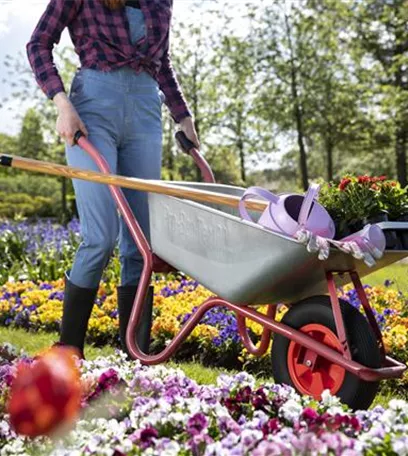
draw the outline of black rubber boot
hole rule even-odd
[[[130,317],[137,289],[137,286],[122,286],[117,288],[118,298],[119,323],[120,339],[122,350],[129,355],[126,344],[126,332]],[[153,287],[151,286],[148,290],[143,309],[139,325],[136,332],[136,338],[139,347],[143,353],[148,353],[150,344],[150,340],[152,320],[153,298]]]
[[[59,345],[71,346],[77,348],[83,358],[84,343],[89,320],[97,293],[98,289],[81,288],[73,284],[66,274],[63,308],[63,313],[61,325],[60,340]]]

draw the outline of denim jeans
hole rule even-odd
[[[145,72],[139,74],[127,67],[109,72],[101,72],[89,69],[80,69],[75,76],[71,87],[70,98],[89,133],[88,139],[99,151],[107,161],[112,173],[145,179],[160,179],[162,146],[162,125],[161,112],[163,100],[157,81]],[[76,254],[69,278],[74,285],[85,288],[94,288],[98,286],[103,272],[119,239],[119,244],[121,271],[121,285],[137,285],[143,266],[143,260],[123,220],[119,217],[115,203],[106,185],[73,179],[73,183],[81,226],[82,241]],[[149,222],[147,197],[145,193],[127,189],[122,189],[145,235],[149,238]],[[92,159],[79,146],[66,146],[67,163],[71,166],[89,170],[98,170]],[[127,7],[130,29],[133,40],[137,40],[142,30],[141,11]]]

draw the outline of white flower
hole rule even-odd
[[[393,410],[397,412],[402,413],[406,415],[408,415],[408,402],[398,399],[392,399],[389,403],[389,409]]]
[[[342,407],[337,405],[333,406],[332,406],[327,409],[327,412],[332,415],[340,414],[344,414],[344,411]]]
[[[392,448],[394,452],[400,456],[407,456],[408,454],[408,436],[404,436],[399,438],[392,441]]]
[[[295,400],[291,399],[284,403],[279,412],[279,414],[292,423],[298,420],[303,410],[303,407]]]
[[[12,441],[1,448],[0,452],[0,456],[1,456],[29,455],[28,454],[25,449],[24,441],[20,438],[17,438]]]
[[[328,407],[337,406],[341,405],[340,404],[340,400],[338,397],[334,396],[331,395],[330,391],[326,389],[326,390],[323,391],[322,396],[322,404]]]

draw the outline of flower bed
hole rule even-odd
[[[206,365],[239,369],[243,368],[250,372],[267,376],[271,375],[270,350],[263,358],[257,358],[247,353],[240,342],[235,315],[225,309],[217,308],[209,312],[182,345],[176,356],[179,360],[194,359]],[[23,328],[29,331],[58,331],[62,314],[63,280],[47,283],[19,282],[7,284],[0,288],[0,325]],[[152,352],[159,352],[177,334],[183,324],[196,307],[212,294],[195,281],[183,279],[168,281],[157,279],[154,283],[154,320],[152,328]],[[364,286],[375,311],[376,318],[382,329],[387,351],[401,361],[408,362],[408,310],[405,296],[388,286],[376,287]],[[90,320],[87,342],[99,345],[109,344],[118,346],[118,318],[116,296],[113,284],[104,281],[101,286]],[[354,289],[348,287],[338,292],[340,296],[358,308],[360,303]],[[251,334],[255,341],[259,341],[262,331],[261,325],[248,322]],[[408,376],[391,383],[400,390],[402,394],[406,394]],[[278,319],[284,314],[285,309],[281,308],[278,314]],[[265,312],[267,307],[259,309]]]
[[[216,385],[200,386],[185,376],[181,371],[162,367],[143,367],[137,362],[128,362],[119,354],[106,358],[83,362],[81,366],[82,404],[81,417],[73,431],[53,442],[46,438],[26,439],[16,435],[10,427],[5,406],[17,359],[3,348],[3,363],[0,368],[0,454],[5,455],[40,454],[45,455],[137,455],[141,454],[160,455],[255,455],[359,455],[404,455],[408,454],[408,402],[393,399],[387,408],[377,407],[370,411],[353,413],[326,392],[320,403],[297,395],[292,388],[269,384],[256,388],[254,378],[244,372],[233,377],[221,374]],[[26,363],[33,361],[25,358]]]

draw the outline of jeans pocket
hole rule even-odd
[[[77,72],[74,77],[72,81],[69,94],[69,98],[74,105],[74,106],[80,102],[82,98],[83,94],[83,85],[84,87],[83,77],[80,72]]]

